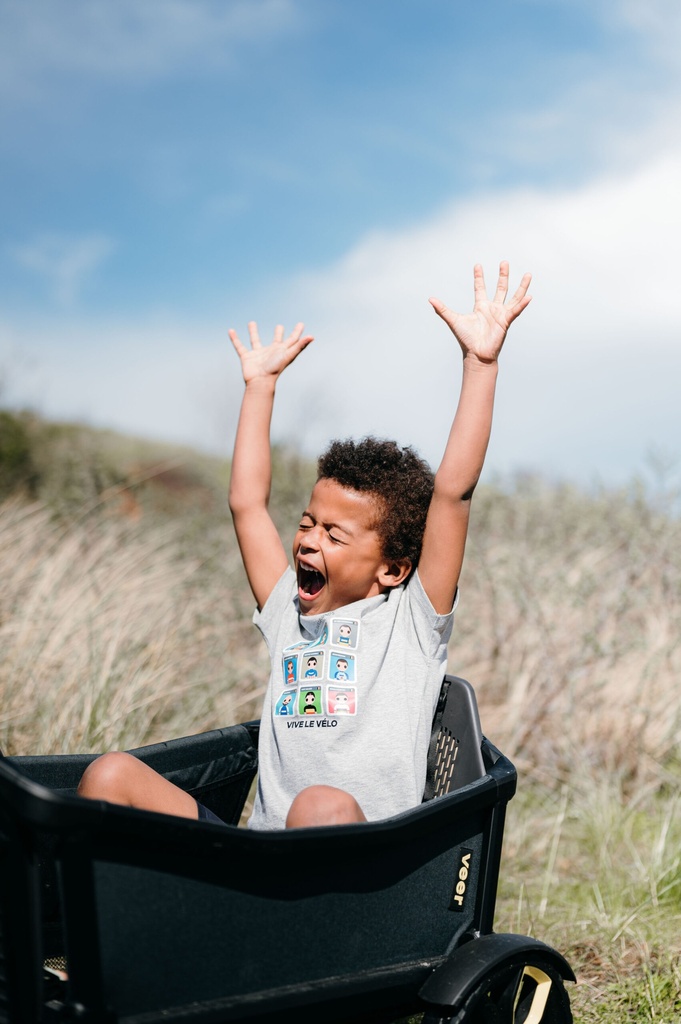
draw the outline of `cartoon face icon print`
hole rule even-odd
[[[328,690],[328,704],[329,714],[335,716],[354,716],[357,712],[357,696],[355,687],[349,686],[339,686],[331,685]]]
[[[348,623],[342,623],[339,628],[338,642],[342,644],[349,644],[351,636],[352,630]]]
[[[334,676],[335,680],[346,680],[349,678],[348,673],[348,661],[344,658],[338,658],[336,664],[336,670]]]
[[[303,714],[317,714],[318,712],[316,705],[316,695],[314,691],[308,691],[304,696]]]
[[[293,716],[295,712],[294,707],[295,691],[284,691],[277,702],[275,710],[275,714],[279,716]]]
[[[328,679],[333,681],[356,682],[356,661],[354,653],[345,651],[332,651],[330,655]]]
[[[357,647],[359,625],[359,621],[350,619],[346,620],[340,619],[334,619],[332,625],[332,644],[349,649],[353,649]]]
[[[317,662],[317,658],[314,656],[310,656],[307,660],[306,666],[305,677],[310,678],[316,678],[318,675]]]
[[[333,712],[335,714],[349,714],[349,698],[347,693],[343,692],[340,692],[336,695]]]

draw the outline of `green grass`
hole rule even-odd
[[[681,1018],[681,976],[678,968],[681,951],[681,821],[678,792],[663,792],[650,796],[627,797],[617,784],[605,780],[600,787],[582,779],[553,793],[536,783],[524,783],[509,807],[495,929],[534,935],[565,953],[579,979],[572,996],[576,1020],[587,1022],[626,1020],[674,1022]]]

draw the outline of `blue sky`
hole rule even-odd
[[[482,261],[492,284],[499,259],[509,258],[513,279],[532,269],[534,302],[512,331],[504,353],[489,471],[534,470],[583,482],[625,480],[644,469],[650,451],[676,458],[681,430],[677,239],[681,228],[681,68],[681,11],[676,0],[277,0],[0,0],[0,400],[55,415],[229,453],[241,394],[240,371],[226,332],[256,318],[264,331],[303,319],[317,340],[281,381],[273,435],[314,454],[332,436],[372,432],[413,443],[432,461],[439,459],[458,391],[460,362],[451,338],[427,305],[435,293],[457,309],[471,306],[472,263]]]

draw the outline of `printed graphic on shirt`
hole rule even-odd
[[[343,687],[329,686],[327,689],[327,701],[328,713],[335,716],[342,715],[355,715],[357,712],[357,693],[355,687]]]
[[[355,673],[355,655],[344,651],[330,651],[329,680],[354,682],[356,678]]]
[[[292,686],[298,681],[298,655],[286,654],[283,659],[283,680],[285,686]]]
[[[299,691],[298,706],[298,714],[307,716],[322,714],[322,687],[319,685],[311,685],[308,687],[302,686]]]
[[[332,627],[331,640],[332,644],[350,648],[357,648],[359,628],[359,620],[349,619],[332,619]]]
[[[274,717],[294,719],[286,724],[288,728],[303,727],[303,719],[311,726],[315,720],[318,725],[337,726],[341,720],[356,716],[358,712],[357,667],[357,653],[360,625],[359,619],[331,618],[318,621],[319,635],[314,641],[301,640],[284,648],[282,658],[283,685],[274,706]]]
[[[288,689],[283,691],[276,703],[275,712],[276,716],[289,717],[295,716],[295,699],[297,691],[294,689]]]
[[[302,656],[302,671],[301,678],[305,679],[324,678],[324,670],[325,654],[324,650],[317,649]]]

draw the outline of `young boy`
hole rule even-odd
[[[467,532],[472,495],[482,469],[491,429],[498,356],[510,325],[529,303],[527,273],[508,304],[508,264],[502,261],[494,299],[488,299],[481,266],[474,269],[475,306],[471,315],[456,314],[435,298],[429,301],[457,338],[463,354],[462,391],[442,461],[435,477],[412,450],[369,437],[360,442],[334,442],[319,461],[319,475],[293,541],[293,570],[268,510],[271,477],[270,424],[278,376],[313,340],[299,323],[287,339],[277,326],[271,346],[262,346],[255,323],[249,323],[250,348],[231,330],[229,334],[241,362],[245,386],[232,463],[230,506],[244,565],[258,608],[253,619],[266,640],[271,658],[271,674],[262,717],[259,747],[259,782],[251,827],[265,829],[354,822],[389,817],[421,802],[431,721],[443,674]],[[215,817],[192,798],[130,755],[114,752],[95,760],[85,772],[79,794],[188,817]],[[313,686],[306,671],[313,663],[316,675]]]

